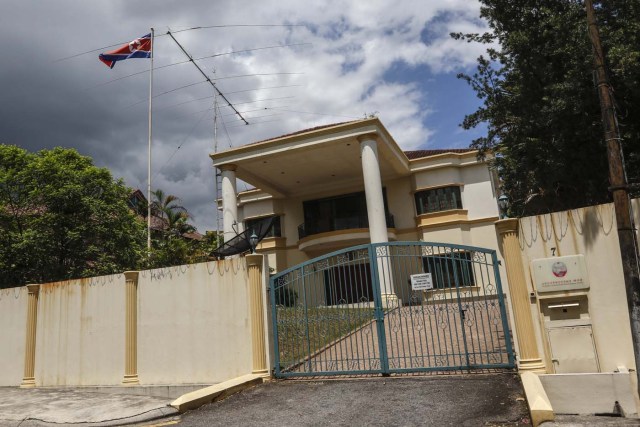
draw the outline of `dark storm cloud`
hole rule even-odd
[[[411,148],[425,143],[430,132],[423,123],[425,109],[416,85],[406,82],[385,83],[383,74],[395,60],[432,65],[419,36],[424,24],[443,9],[470,10],[469,19],[476,16],[477,4],[436,0],[427,5],[417,0],[401,0],[402,8],[390,1],[370,3],[330,1],[306,4],[296,0],[234,1],[96,1],[65,0],[47,1],[22,0],[1,3],[0,18],[0,142],[14,144],[33,151],[58,146],[75,148],[82,154],[91,156],[97,165],[109,168],[115,177],[123,177],[129,186],[147,189],[147,136],[148,60],[137,59],[119,62],[112,71],[98,60],[98,51],[61,61],[56,60],[99,47],[132,40],[156,28],[155,63],[160,66],[186,60],[184,55],[166,35],[167,25],[176,30],[198,25],[306,23],[304,27],[233,27],[177,33],[176,37],[194,57],[288,43],[312,43],[304,46],[222,56],[198,62],[210,77],[225,77],[257,73],[304,73],[222,79],[216,83],[253,125],[241,127],[229,108],[223,106],[218,133],[219,150],[325,123],[344,121],[346,117],[360,117],[364,111],[380,111],[381,118],[401,143]],[[192,212],[201,231],[214,227],[213,174],[208,154],[213,151],[213,125],[212,98],[174,105],[213,95],[213,90],[205,83],[154,98],[153,187],[178,195]],[[159,94],[203,79],[190,63],[157,70],[154,74],[154,94]],[[400,34],[388,31],[396,22],[413,23],[414,29]],[[263,119],[258,117],[279,112],[268,108],[280,106],[296,112]],[[336,22],[342,22],[340,30],[327,39],[321,35]],[[344,64],[358,62],[358,69],[344,72]],[[104,85],[108,81],[142,71],[139,75]],[[298,84],[298,88],[252,89]],[[455,55],[455,49],[447,48],[447,62]],[[353,45],[364,46],[358,50],[341,49]],[[271,98],[289,98],[280,100],[249,102]],[[323,31],[313,33],[309,26]]]

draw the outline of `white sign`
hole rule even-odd
[[[410,276],[411,282],[412,290],[428,290],[433,289],[433,285],[431,273],[424,273],[422,274],[415,274]]]
[[[589,289],[589,283],[585,260],[583,255],[573,255],[569,256],[556,257],[532,260],[532,267],[535,285],[538,292],[565,291],[584,289]]]

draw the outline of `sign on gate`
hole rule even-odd
[[[424,273],[422,274],[414,274],[410,276],[411,282],[412,290],[416,291],[417,290],[428,290],[433,289],[433,285],[431,273]]]

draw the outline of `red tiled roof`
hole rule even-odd
[[[408,159],[412,160],[431,156],[440,154],[449,153],[467,153],[476,151],[475,149],[467,148],[463,148],[461,149],[440,149],[424,150],[420,150],[404,151],[404,152]]]

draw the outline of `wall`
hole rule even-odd
[[[124,327],[125,311],[124,276],[120,274],[93,278],[42,284],[40,288],[36,334],[35,378],[37,386],[92,385],[114,385],[120,383],[124,366]]]
[[[590,286],[587,293],[589,311],[592,323],[593,336],[601,372],[612,372],[622,365],[630,369],[635,367],[624,283],[614,210],[612,203],[533,217],[521,218],[519,238],[530,293],[534,291],[531,261],[540,258],[584,254]],[[553,373],[544,323],[538,308],[539,300],[532,299],[532,309],[538,329],[539,346],[545,350],[547,368]],[[637,213],[638,201],[633,200],[633,205]]]
[[[25,286],[20,288],[0,289],[0,333],[0,379],[0,386],[17,386],[22,382],[24,365],[27,306],[27,290]]]
[[[244,257],[226,260],[139,272],[137,295],[137,371],[140,384],[212,384],[250,373],[252,368],[251,326],[249,317],[248,274]],[[126,288],[124,274],[41,284],[38,299],[35,354],[35,386],[121,385],[125,372]],[[26,287],[0,289],[0,386],[20,386],[24,372],[26,325],[28,297]]]
[[[228,260],[140,272],[138,287],[138,372],[141,383],[154,384],[197,383],[214,383],[249,373],[252,367],[250,326],[249,321],[246,264],[243,257]]]

